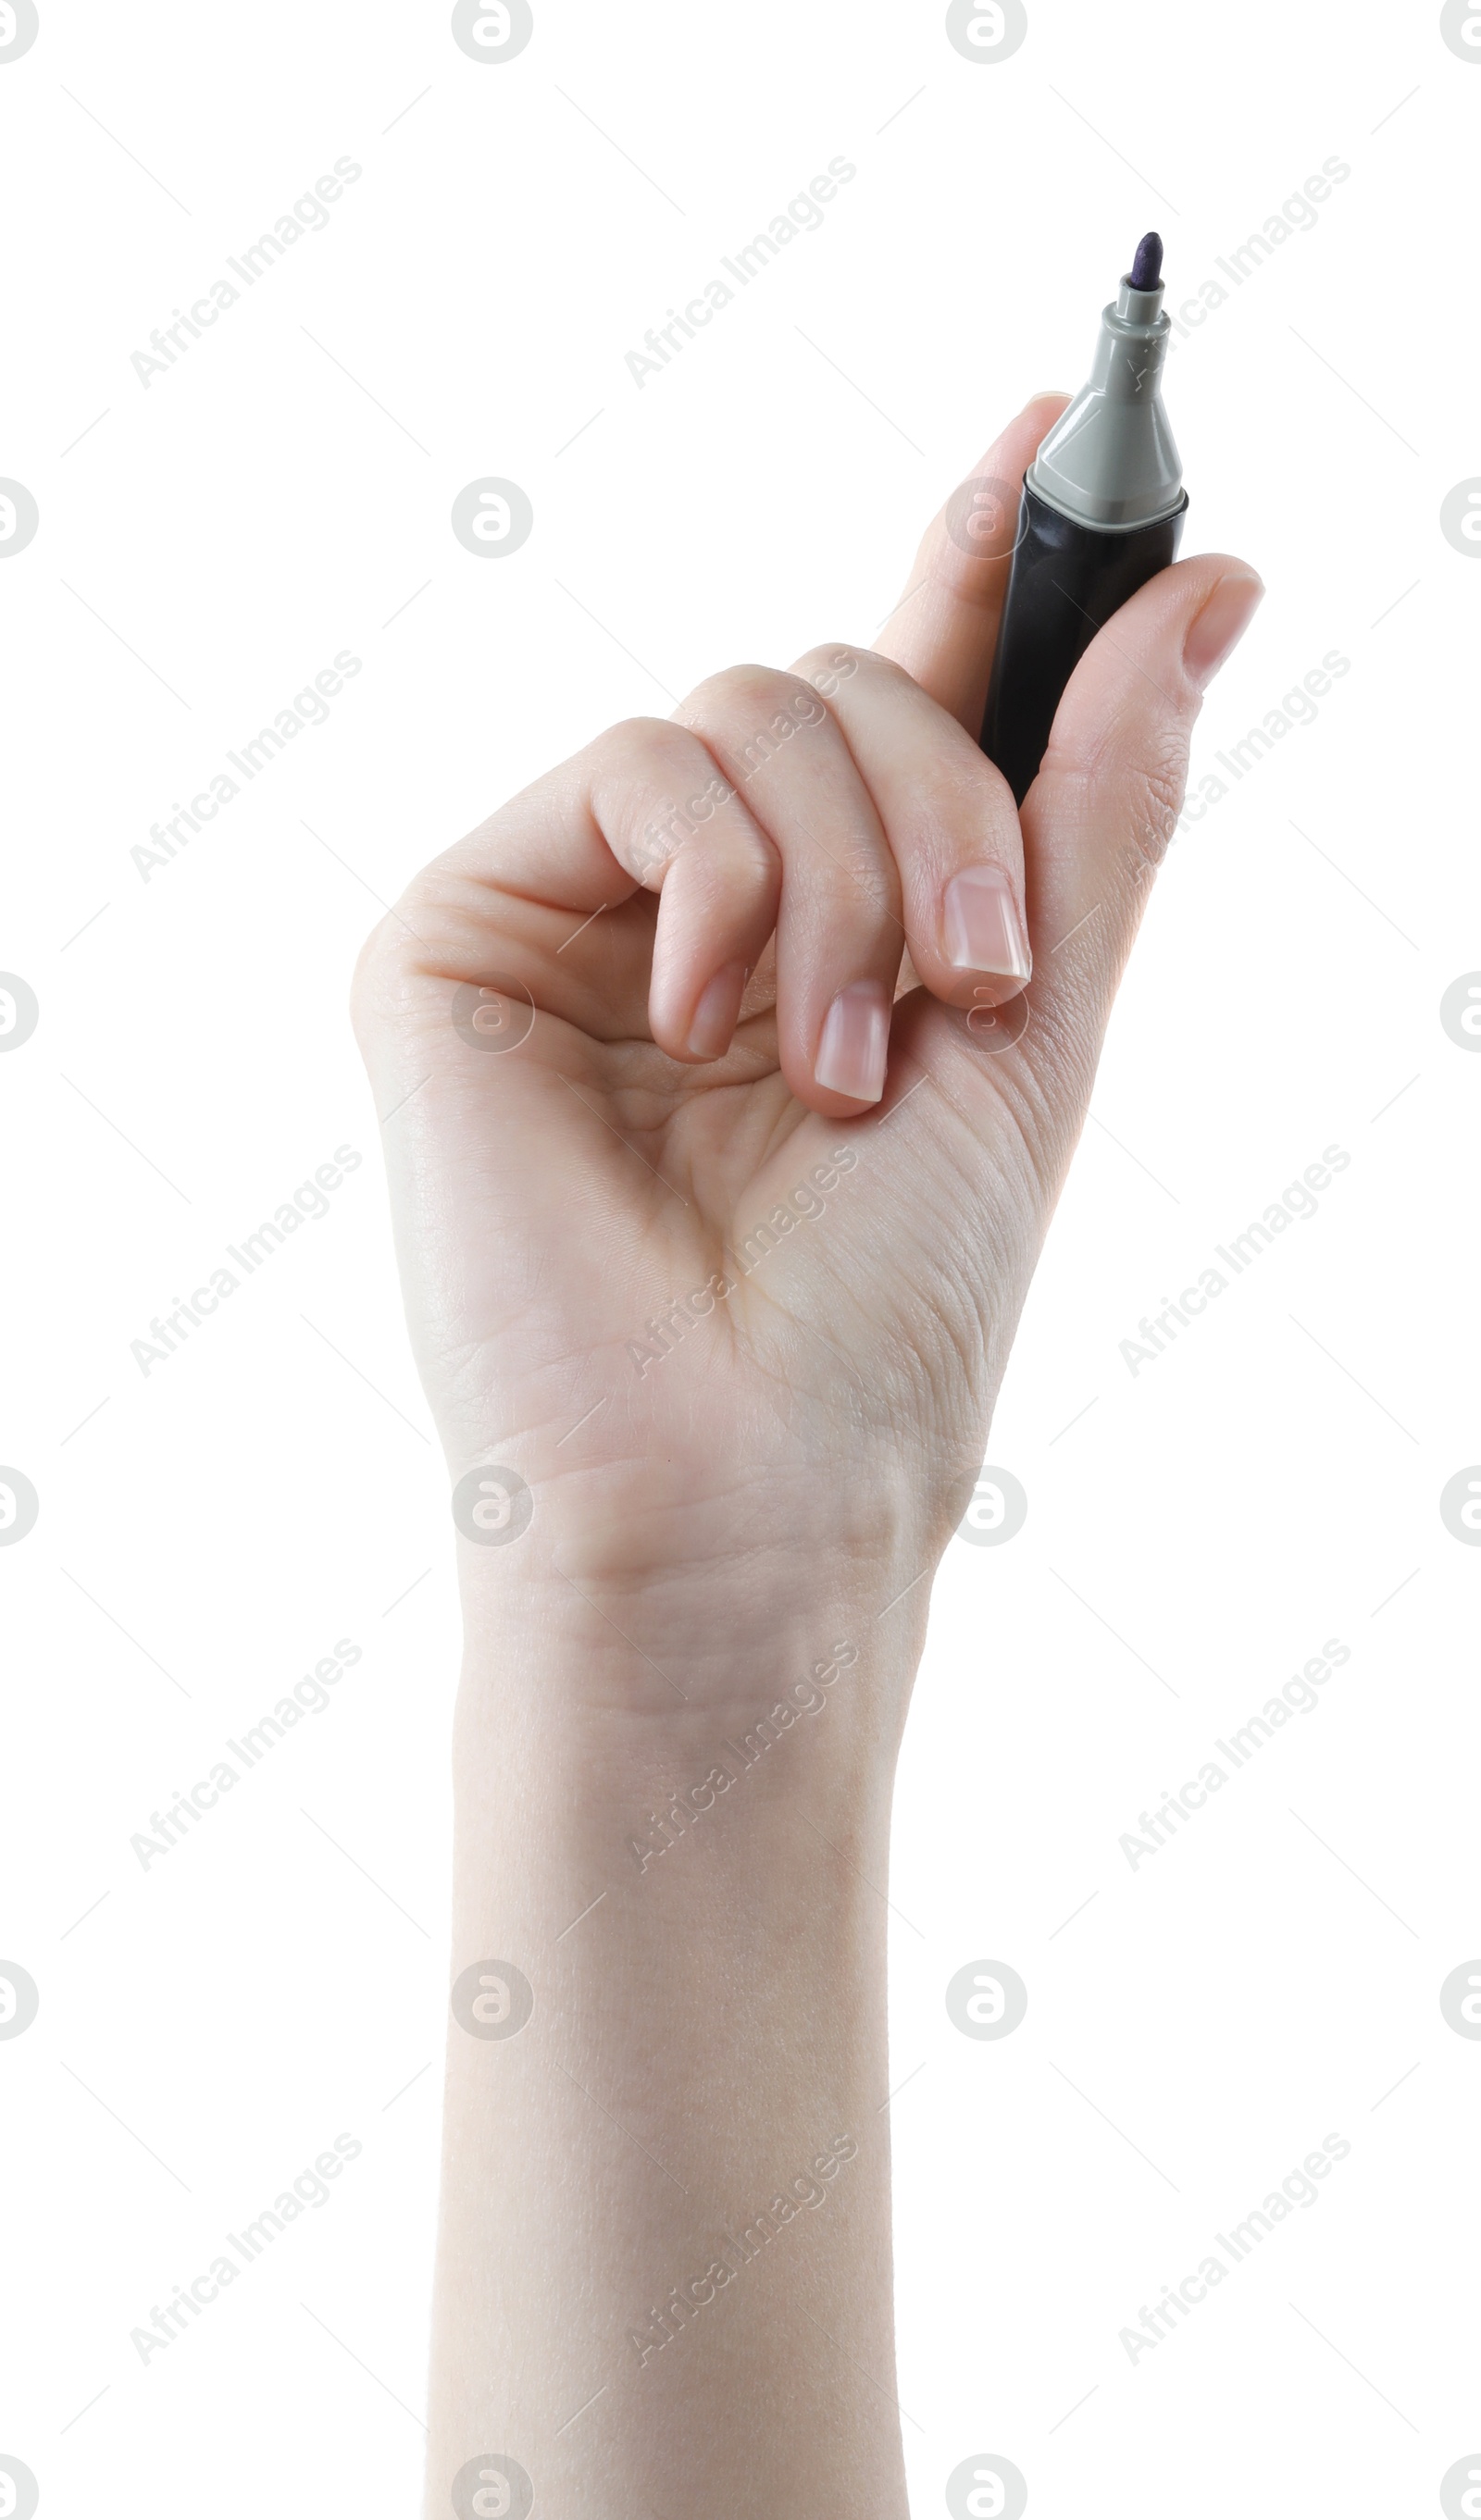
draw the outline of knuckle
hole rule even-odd
[[[782,705],[784,693],[791,687],[791,679],[774,668],[751,662],[740,662],[704,679],[683,703],[684,719],[721,728],[770,714]]]
[[[806,730],[831,730],[830,712],[814,685],[794,670],[785,673],[766,667],[748,664],[733,667],[701,686],[685,707],[693,710],[711,749],[742,794],[760,774],[776,775],[774,766],[786,760],[791,740]]]
[[[1127,765],[1122,782],[1123,808],[1127,819],[1129,836],[1142,856],[1159,865],[1170,845],[1184,798],[1189,758],[1189,731],[1181,725],[1164,725]]]
[[[838,690],[861,672],[892,674],[902,671],[871,651],[858,648],[845,640],[819,643],[796,662],[792,670],[794,676],[803,678],[826,698],[831,698]]]
[[[582,757],[594,782],[650,773],[679,755],[690,758],[695,739],[668,721],[650,717],[637,716],[617,722],[593,741]]]
[[[965,826],[1001,832],[1001,845],[1014,853],[1019,849],[1017,815],[1010,789],[1000,769],[952,719],[946,719],[946,737],[932,749],[920,785],[921,801],[930,808],[938,825],[951,834]]]
[[[593,742],[586,757],[586,777],[593,814],[619,861],[645,884],[653,885],[677,843],[668,826],[688,801],[715,776],[715,764],[700,740],[687,729],[662,720],[638,718],[621,722]]]
[[[1141,863],[1158,865],[1170,844],[1183,800],[1189,759],[1189,726],[1179,715],[1148,724],[1140,719],[1129,727],[1124,718],[1087,737],[1077,728],[1067,734],[1055,728],[1042,769],[1054,782],[1062,805],[1075,820],[1128,844]]]

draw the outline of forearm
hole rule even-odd
[[[457,1720],[454,1980],[482,1960],[511,1963],[534,1994],[528,2021],[507,2035],[525,1999],[512,1974],[514,2011],[474,2030],[451,2024],[427,2509],[442,2518],[454,2477],[481,2452],[507,2452],[527,2471],[548,2520],[688,2520],[688,2515],[904,2515],[891,2319],[883,1899],[893,1749],[916,1642],[915,1621],[889,1652],[839,1626],[836,1589],[816,1587],[817,1613],[774,1617],[748,1641],[655,1664],[592,1612],[541,1626],[476,1615]]]

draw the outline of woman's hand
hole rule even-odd
[[[368,943],[356,988],[357,1019],[385,1128],[414,1343],[456,1475],[491,1461],[518,1472],[535,1503],[516,1561],[582,1584],[682,1581],[762,1553],[772,1583],[810,1582],[818,1552],[862,1551],[888,1594],[939,1556],[983,1456],[989,1412],[1044,1231],[1083,1119],[1112,994],[1154,869],[1173,831],[1200,687],[1252,611],[1260,584],[1241,564],[1212,556],[1186,561],[1141,592],[1096,640],[1063,698],[1047,762],[1018,819],[1005,781],[976,745],[1012,529],[991,495],[964,528],[937,519],[877,650],[825,643],[786,672],[742,665],[705,681],[669,719],[621,724],[537,783],[426,869]],[[1001,503],[1062,404],[1032,402],[984,461]]]
[[[934,1566],[982,1460],[993,1394],[1088,1096],[1119,970],[1178,810],[1198,690],[1252,611],[1259,582],[1235,562],[1191,559],[1145,587],[1097,638],[1070,684],[1023,815],[977,746],[1019,475],[1060,400],[1030,404],[935,527],[877,651],[826,644],[785,673],[745,666],[705,682],[669,721],[623,725],[525,792],[421,875],[363,955],[355,1010],[383,1128],[413,1338],[455,1476],[469,1642],[456,1728],[453,1977],[426,2511],[537,2508],[549,2520],[756,2513],[904,2520],[904,2480],[893,2392],[883,1936],[890,1783]],[[457,1991],[490,1990],[477,2022]]]

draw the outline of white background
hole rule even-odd
[[[438,7],[42,5],[39,40],[0,70],[7,366],[0,467],[39,502],[40,531],[0,568],[10,861],[0,958],[41,1001],[34,1037],[4,1059],[8,1367],[0,1452],[40,1493],[36,1529],[0,1556],[6,1617],[1,1948],[42,1990],[34,2027],[0,2049],[7,2162],[0,2446],[35,2470],[50,2514],[410,2513],[418,2494],[445,1970],[454,1531],[401,1326],[372,1109],[344,1018],[357,943],[420,862],[613,718],[657,710],[719,665],[875,634],[929,514],[1033,388],[1082,380],[1100,307],[1144,227],[1163,229],[1175,305],[1334,156],[1350,177],[1172,357],[1166,391],[1192,496],[1187,543],[1246,554],[1271,594],[1198,729],[1195,778],[1334,649],[1349,674],[1177,843],[1159,880],[991,1440],[1031,1502],[1010,1545],[950,1549],[900,1778],[891,1898],[901,2382],[916,2510],[977,2451],[1020,2466],[1034,2514],[1438,2512],[1440,2475],[1477,2447],[1478,2044],[1446,2027],[1439,1983],[1481,1949],[1473,1604],[1481,1558],[1441,1524],[1441,1486],[1479,1456],[1472,1149],[1481,1066],[1441,1029],[1441,992],[1481,961],[1472,745],[1478,571],[1439,531],[1444,494],[1478,472],[1473,162],[1481,68],[1445,46],[1434,7],[1189,7],[1038,0],[1011,60],[964,60],[934,5],[543,6],[516,61],[471,62]],[[142,1871],[129,1836],[344,1637],[362,1661],[185,1844]],[[128,2337],[343,2130],[364,2146],[332,2194],[147,2368]],[[1334,1636],[1351,1661],[1174,1842],[1132,1871],[1119,1836]],[[130,1342],[344,1144],[366,1158],[309,1223],[166,1363],[141,1374]],[[808,233],[641,390],[624,358],[838,155],[858,172]],[[343,649],[363,667],[314,727],[147,882],[129,853]],[[1133,1376],[1119,1344],[1334,1143],[1350,1166],[1176,1345]],[[1133,2364],[1117,2336],[1332,2132],[1351,2154],[1178,2331]],[[363,174],[281,264],[147,387],[130,357],[344,155]],[[490,473],[526,489],[535,531],[497,564],[463,551],[448,527],[455,493]],[[979,1956],[1022,1973],[1028,2018],[1001,2045],[959,2036],[943,1989]]]

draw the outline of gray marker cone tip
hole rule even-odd
[[[1182,466],[1161,397],[1160,382],[1171,335],[1160,277],[1144,288],[1138,283],[1160,269],[1161,244],[1153,232],[1141,241],[1131,273],[1121,280],[1117,300],[1103,309],[1092,376],[1041,445],[1027,477],[1034,492],[1067,518],[1114,531],[1144,524],[1174,515],[1183,504]]]

